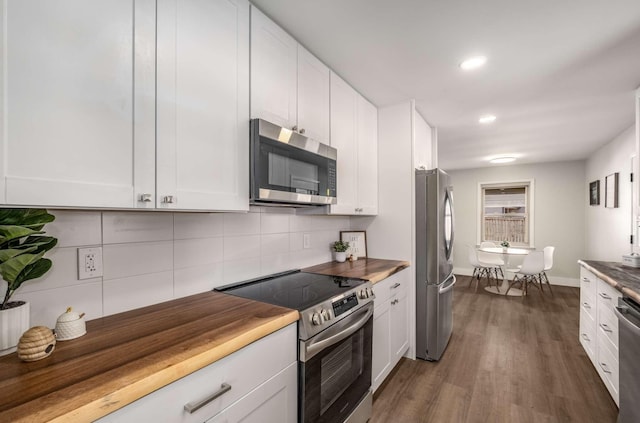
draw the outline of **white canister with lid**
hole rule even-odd
[[[84,319],[84,313],[80,314],[73,311],[71,307],[68,307],[65,313],[59,316],[57,320],[55,329],[56,335],[56,339],[59,341],[69,340],[74,339],[86,334],[86,325]]]

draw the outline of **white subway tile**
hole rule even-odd
[[[331,251],[326,251],[314,249],[308,249],[290,253],[291,267],[294,268],[302,268],[311,266],[331,261]]]
[[[31,317],[30,326],[38,326],[39,325],[54,328],[57,318],[71,306],[76,311],[80,313],[85,313],[85,320],[95,319],[103,316],[102,299],[102,283],[99,281],[78,285],[56,288],[48,290],[30,292],[20,291],[12,298],[30,302],[30,311]]]
[[[224,284],[234,283],[254,278],[262,275],[260,267],[261,262],[259,257],[254,258],[225,261],[223,273]]]
[[[289,248],[290,252],[300,251],[303,250],[304,233],[302,232],[291,232],[289,235],[290,242],[290,246]]]
[[[207,265],[223,261],[223,237],[216,237],[214,238],[207,238],[179,240],[174,241],[174,268],[178,269],[187,267]]]
[[[186,296],[203,292],[210,291],[214,288],[223,285],[223,263],[217,263],[174,270],[174,298],[180,298]]]
[[[167,301],[173,299],[173,271],[148,274],[125,278],[109,280],[103,282],[103,307],[105,316]]]
[[[280,233],[285,233],[289,232],[289,223],[290,215],[286,214],[282,214],[270,213],[265,212],[261,214],[261,231],[263,234]]]
[[[224,232],[224,214],[218,213],[174,213],[174,239],[208,238],[222,236]]]
[[[310,231],[314,229],[314,216],[300,215],[295,215],[290,217],[290,232],[295,232]]]
[[[162,242],[137,243],[105,245],[103,248],[104,280],[115,279],[138,275],[168,271],[173,270],[173,242],[169,241]]]
[[[282,272],[287,270],[291,270],[297,268],[292,266],[289,253],[281,253],[261,257],[261,275],[267,275]]]
[[[340,239],[340,232],[333,230],[327,230],[323,231],[319,231],[311,233],[312,241],[312,248],[320,250],[331,250],[331,247],[334,242]]]
[[[107,244],[161,241],[173,239],[173,214],[164,212],[103,212],[103,243]]]
[[[78,280],[77,259],[77,247],[72,247],[60,248],[56,247],[44,255],[45,257],[51,259],[53,264],[51,268],[43,277],[33,280],[26,281],[21,287],[19,292],[32,292],[82,284],[86,284],[100,282],[102,278],[94,278],[83,280]]]
[[[247,259],[261,256],[260,255],[260,235],[250,235],[246,236],[228,236],[224,238],[224,261],[242,259]]]
[[[260,234],[260,213],[248,212],[250,213],[228,213],[224,214],[224,236],[249,235]]]
[[[289,246],[290,242],[288,233],[284,233],[282,234],[267,234],[261,236],[261,255],[263,256],[289,252]]]
[[[79,211],[57,210],[49,210],[49,212],[55,216],[55,220],[45,226],[46,235],[58,238],[57,247],[97,245],[102,243],[102,229],[101,212],[97,211]]]

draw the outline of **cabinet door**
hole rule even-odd
[[[326,144],[330,144],[330,69],[300,45],[298,45],[298,103],[297,117],[299,131],[309,137]]]
[[[157,208],[227,210],[248,210],[249,194],[248,168],[249,150],[249,3],[245,0],[158,0],[158,9],[157,166]]]
[[[357,111],[358,93],[332,71],[331,76],[331,145],[338,150],[337,165],[337,204],[331,207],[331,213],[342,214],[356,214],[357,158],[356,154],[357,120]]]
[[[392,368],[392,357],[390,345],[391,339],[391,319],[390,300],[380,301],[376,298],[375,302],[374,311],[372,353],[372,388],[374,392],[382,383]]]
[[[293,128],[297,123],[297,41],[293,38],[256,8],[251,6],[251,117],[264,119],[275,124],[288,128]]]
[[[206,422],[207,423],[297,423],[297,363],[294,363],[258,387],[218,415]]]
[[[138,193],[153,193],[155,173],[155,120],[154,99],[155,87],[155,2],[150,0],[132,1],[95,0],[90,2],[79,0],[54,1],[43,0],[4,0],[1,9],[3,54],[0,72],[3,79],[1,112],[3,132],[0,141],[0,151],[3,157],[0,161],[0,202],[13,205],[92,207],[134,207]]]
[[[392,365],[395,365],[405,353],[409,346],[409,310],[407,296],[407,288],[405,282],[399,289],[395,297],[391,299],[391,339],[390,343],[391,347]]]
[[[378,211],[378,148],[377,108],[361,96],[358,96],[358,120],[357,143],[357,202],[360,214],[375,215]]]
[[[431,129],[422,116],[415,110],[413,110],[414,122],[414,164],[415,168],[420,168],[429,169],[433,168],[431,156],[432,150],[432,136]]]

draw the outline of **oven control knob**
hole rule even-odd
[[[367,297],[373,297],[373,290],[372,292],[371,288],[367,287],[366,289],[367,295]]]
[[[365,289],[361,289],[359,293],[359,297],[360,299],[364,299],[368,298],[368,294],[366,290]]]
[[[312,324],[316,326],[321,325],[323,322],[323,320],[320,314],[318,313],[313,313],[311,320]]]
[[[331,319],[330,313],[325,309],[321,309],[320,312],[321,318],[322,316],[323,321],[327,321]]]

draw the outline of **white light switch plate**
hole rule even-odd
[[[303,247],[304,249],[308,249],[311,248],[311,234],[307,233],[304,233],[303,236]]]
[[[102,247],[94,247],[90,248],[78,248],[78,279],[80,280],[104,276],[103,275]]]

